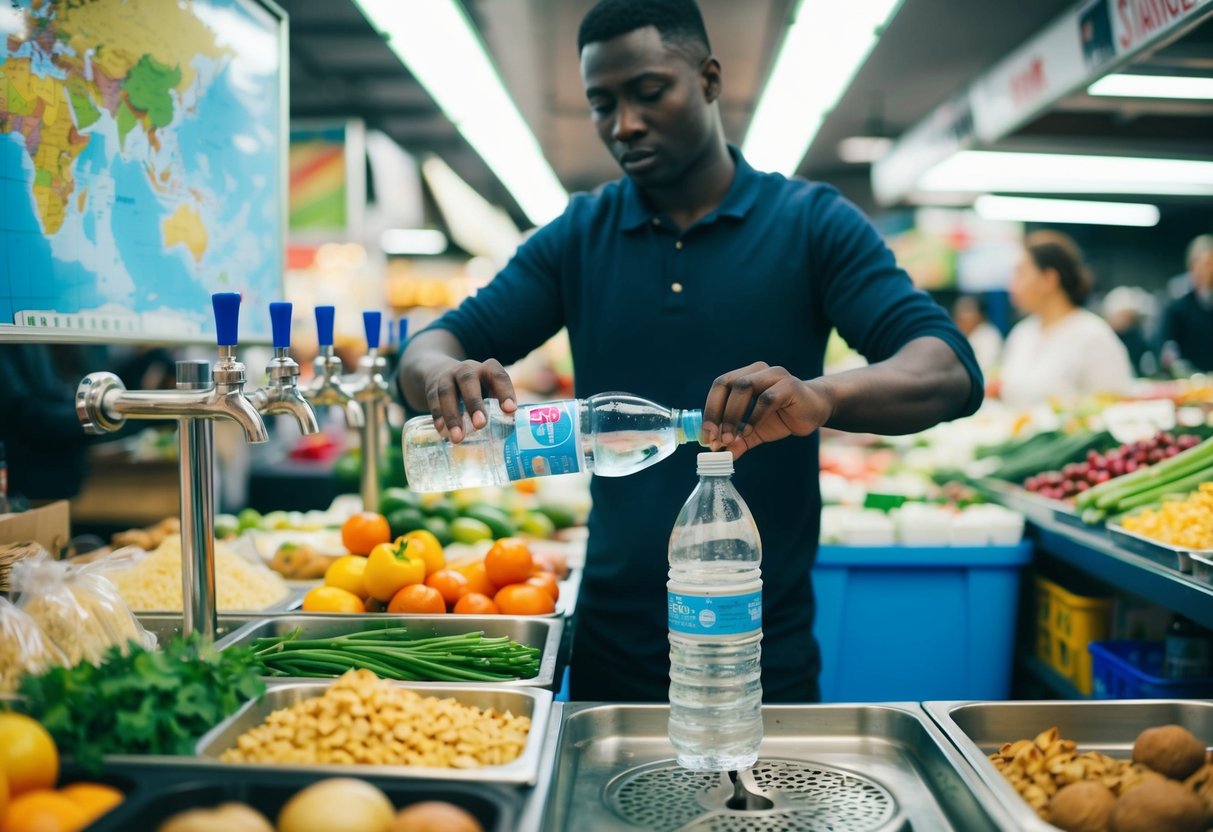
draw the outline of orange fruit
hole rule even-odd
[[[6,813],[10,798],[9,788],[6,775],[0,771],[0,832],[2,832],[3,826],[3,821]]]
[[[536,586],[542,589],[550,595],[553,601],[559,600],[559,583],[557,578],[551,573],[540,570],[536,572],[529,578],[525,581],[525,585]]]
[[[391,600],[388,606],[388,613],[395,613],[446,614],[446,603],[442,595],[437,589],[421,584],[414,584],[402,588]]]
[[[319,586],[310,590],[304,597],[302,604],[303,612],[348,613],[365,613],[366,609],[363,600],[358,596],[344,589],[330,586]]]
[[[455,570],[443,569],[433,573],[426,578],[425,585],[436,589],[442,596],[446,604],[451,605],[456,603],[468,590],[468,578]]]
[[[446,564],[443,546],[435,535],[430,531],[422,529],[409,532],[397,538],[397,542],[403,540],[417,543],[412,545],[413,552],[425,561],[427,575],[444,568]]]
[[[324,585],[343,589],[361,598],[368,597],[368,592],[365,580],[368,557],[359,555],[345,555],[334,560],[327,569],[324,576]]]
[[[17,796],[9,806],[3,828],[4,832],[78,832],[90,823],[87,814],[67,797],[49,789],[36,789]]]
[[[500,614],[500,610],[491,598],[481,593],[470,592],[463,595],[455,604],[453,610],[454,614],[484,615]]]
[[[526,581],[533,573],[535,566],[531,551],[525,541],[518,538],[502,538],[494,543],[484,558],[486,574],[490,582],[499,587]]]
[[[502,613],[506,615],[544,615],[553,613],[555,609],[555,601],[544,589],[523,583],[516,583],[504,587],[494,596],[494,601]]]
[[[123,792],[115,787],[99,783],[85,782],[76,782],[61,788],[58,793],[67,798],[85,813],[89,824],[107,813],[124,801],[125,797]]]
[[[488,578],[484,561],[478,561],[458,569],[468,580],[468,592],[476,592],[491,597],[495,595],[497,588]]]
[[[341,527],[342,544],[353,554],[366,555],[378,544],[391,541],[391,531],[387,519],[382,515],[375,512],[362,512],[349,517]]]
[[[53,788],[58,777],[59,759],[57,748],[52,738],[39,722],[25,715],[14,713],[0,713],[0,775],[5,776],[11,796],[16,797],[27,791]]]

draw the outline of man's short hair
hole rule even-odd
[[[1207,253],[1213,250],[1213,234],[1201,234],[1192,240],[1188,247],[1187,251],[1186,264],[1190,266],[1193,262]]]
[[[583,17],[578,34],[578,53],[588,44],[610,40],[638,29],[655,26],[664,44],[682,49],[692,60],[701,61],[712,53],[706,29],[699,9],[694,0],[601,0]]]

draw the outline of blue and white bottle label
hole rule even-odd
[[[730,636],[747,635],[760,631],[762,624],[762,589],[736,594],[726,594],[679,591],[669,589],[668,594],[668,625],[670,631],[692,636]]]
[[[508,478],[513,481],[535,477],[579,472],[582,466],[580,435],[579,405],[576,399],[520,406],[515,414],[515,432],[502,443]]]

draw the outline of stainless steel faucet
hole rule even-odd
[[[385,461],[387,417],[387,405],[390,399],[388,383],[385,377],[387,370],[386,358],[379,355],[380,334],[382,329],[381,312],[367,310],[363,315],[368,351],[359,361],[358,372],[352,383],[352,396],[360,406],[363,414],[363,424],[360,429],[362,448],[361,494],[365,511],[377,511],[380,503],[381,489],[380,473]]]
[[[183,630],[186,635],[199,630],[207,640],[213,640],[217,629],[214,560],[214,531],[213,427],[215,419],[228,419],[242,426],[249,443],[267,442],[267,429],[255,405],[245,394],[246,366],[235,358],[240,297],[238,293],[217,293],[212,296],[220,357],[213,370],[207,361],[181,361],[177,363],[177,390],[129,391],[112,372],[91,373],[80,382],[76,395],[76,411],[86,433],[101,434],[119,430],[127,419],[177,419],[179,424],[181,529],[183,569]]]
[[[300,372],[299,366],[289,354],[292,304],[285,302],[272,302],[270,306],[274,356],[266,366],[268,385],[251,392],[248,397],[258,412],[265,414],[286,413],[297,419],[302,434],[309,435],[319,432],[319,427],[314,410],[305,398],[297,383]]]
[[[312,386],[304,391],[303,395],[315,406],[336,406],[342,409],[347,426],[352,429],[362,429],[364,422],[362,407],[354,398],[350,389],[342,380],[343,368],[342,361],[334,354],[333,335],[335,308],[331,306],[317,306],[315,311],[320,354],[314,360],[315,376]]]

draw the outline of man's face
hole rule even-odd
[[[1208,250],[1193,258],[1189,265],[1189,269],[1193,284],[1197,291],[1207,292],[1213,290],[1213,250]]]
[[[588,44],[581,53],[582,76],[595,127],[607,148],[628,175],[643,187],[675,184],[713,139],[714,121],[712,104],[719,92],[718,66],[713,58],[696,64],[684,48],[665,45],[655,27],[642,28],[607,41]]]

